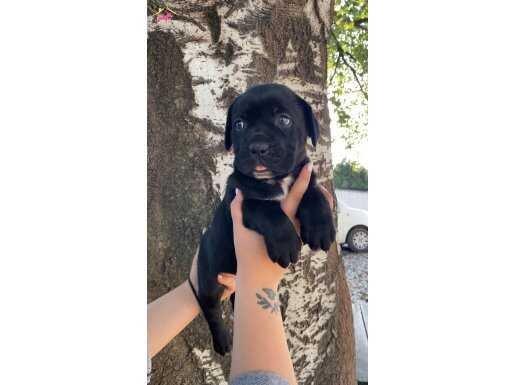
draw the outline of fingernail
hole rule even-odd
[[[310,173],[313,169],[313,165],[310,161],[310,163],[308,163],[308,170]]]
[[[238,196],[242,193],[241,192],[237,187],[235,190],[236,195]]]

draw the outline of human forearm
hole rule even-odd
[[[256,274],[246,274],[238,272],[237,281],[238,290],[236,295],[233,344],[231,371],[231,378],[243,373],[251,371],[264,371],[273,372],[287,379],[291,385],[295,385],[296,383],[293,367],[287,345],[280,309],[279,299],[277,293],[278,280],[271,280],[264,277],[256,277]]]
[[[148,340],[148,350],[151,358],[156,354],[165,346],[191,322],[199,313],[200,309],[196,300],[187,281],[178,287],[152,302],[148,306],[147,320]]]
[[[278,264],[271,261],[263,237],[259,234],[246,228],[243,224],[242,206],[243,198],[241,192],[237,190],[235,199],[231,203],[231,214],[233,221],[234,239],[236,256],[238,261],[237,284],[238,289],[236,294],[231,372],[231,379],[245,372],[256,371],[272,372],[284,378],[292,385],[297,384],[292,363],[288,349],[277,291],[278,284],[286,270]],[[281,203],[281,208],[294,224],[296,224],[295,215],[302,197],[308,186],[312,169],[310,163],[302,171],[286,197]]]

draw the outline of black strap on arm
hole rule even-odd
[[[188,277],[188,282],[195,297],[200,307],[200,301],[198,296],[196,292],[189,276]]]

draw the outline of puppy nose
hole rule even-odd
[[[267,154],[269,150],[269,146],[267,143],[261,142],[256,142],[258,143],[253,143],[249,145],[249,149],[252,154],[255,155],[265,155]]]

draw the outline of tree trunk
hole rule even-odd
[[[321,182],[332,191],[332,182],[329,119],[326,92],[326,46],[333,5],[332,0],[266,1],[197,1],[166,2],[172,13],[171,20],[150,15],[148,27],[148,301],[154,300],[186,279],[203,229],[212,219],[213,210],[220,201],[226,179],[232,169],[232,155],[224,150],[223,139],[227,108],[235,96],[254,84],[275,82],[287,85],[310,103],[320,122],[321,134],[316,150],[310,147],[309,153]],[[351,305],[349,293],[336,245],[328,253],[311,251],[303,246],[301,259],[286,275],[279,289],[289,346],[299,384],[336,385],[356,385]],[[198,318],[153,359],[152,384],[188,385],[195,384],[228,384],[230,356],[222,358],[212,351],[210,334],[203,317]],[[148,7],[154,14],[160,5],[152,1]]]

